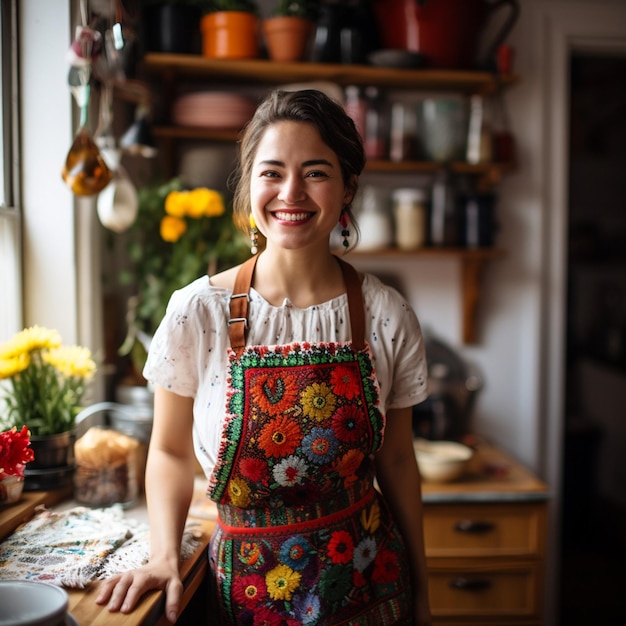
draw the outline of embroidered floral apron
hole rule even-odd
[[[374,474],[373,455],[381,446],[385,419],[379,411],[378,385],[364,337],[364,313],[360,283],[354,268],[340,260],[347,291],[353,342],[311,344],[306,342],[275,346],[245,346],[248,295],[256,256],[240,270],[231,301],[229,376],[226,417],[218,463],[209,482],[208,495],[218,503],[219,518],[209,553],[216,583],[223,623],[242,625],[345,625],[373,626],[410,623],[410,582],[405,548],[384,502],[373,486]]]

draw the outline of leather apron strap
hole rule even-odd
[[[239,357],[245,348],[248,326],[248,315],[249,293],[258,256],[255,255],[242,264],[237,274],[230,302],[229,337],[231,347]],[[360,281],[357,273],[353,266],[335,256],[341,268],[347,292],[352,343],[356,351],[362,350],[365,345],[365,315]]]

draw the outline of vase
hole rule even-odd
[[[21,477],[10,475],[4,475],[0,479],[0,507],[13,504],[20,500],[24,486],[24,479]]]
[[[62,433],[39,436],[31,436],[31,447],[34,453],[34,460],[28,463],[24,471],[25,477],[24,489],[28,491],[49,490],[61,489],[71,485],[75,468],[74,457],[74,445],[76,436],[74,431],[67,431]]]

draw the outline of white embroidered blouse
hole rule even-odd
[[[173,294],[164,317],[152,340],[143,376],[150,382],[180,395],[194,398],[194,418],[193,435],[196,455],[208,479],[216,463],[225,411],[227,372],[228,327],[230,291],[212,286],[205,275]],[[407,302],[398,292],[370,274],[365,274],[362,286],[365,309],[366,340],[369,344],[380,389],[380,408],[384,415],[389,409],[412,406],[424,400],[427,394],[427,370],[423,340],[417,317]],[[350,335],[347,295],[343,294],[326,302],[304,309],[295,308],[286,298],[281,306],[272,306],[253,287],[250,291],[248,345],[274,345],[305,341],[314,342],[349,341]]]

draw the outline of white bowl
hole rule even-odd
[[[450,482],[460,477],[465,473],[468,462],[473,455],[473,450],[469,447],[459,443],[450,441],[433,441],[419,438],[414,440],[414,448],[420,472],[423,480],[427,482],[438,483]]]
[[[58,626],[66,623],[68,604],[68,593],[60,587],[44,582],[20,580],[0,580],[0,626]]]

